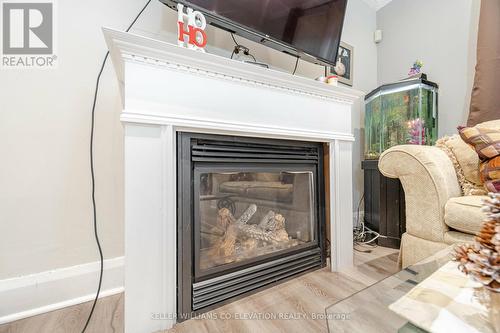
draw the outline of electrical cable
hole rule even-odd
[[[294,69],[292,73],[292,75],[295,75],[298,65],[298,63],[300,58],[298,55],[296,58],[296,61]]]
[[[363,193],[358,203],[357,210],[356,223],[356,227],[358,227],[360,220],[360,211],[361,203],[363,202],[365,194]]]
[[[233,49],[230,59],[233,59],[235,53],[237,49],[237,48],[239,45],[236,40],[233,33],[230,33],[231,36],[234,43],[236,47]]]
[[[102,285],[103,271],[103,254],[101,244],[99,238],[97,224],[97,213],[95,197],[95,180],[94,161],[93,148],[94,144],[95,112],[100,81],[106,62],[109,56],[109,51],[107,51],[103,60],[97,76],[91,113],[90,145],[89,143],[90,153],[90,161],[91,183],[92,211],[93,209],[93,224],[95,241],[98,249],[100,260],[100,269],[98,287],[91,309],[84,326],[82,330],[82,333],[86,331],[95,309]],[[148,0],[144,6],[126,30],[128,32],[151,2],[151,0]]]
[[[237,47],[238,46],[240,45],[236,40],[233,33],[230,33],[231,36],[233,41]]]
[[[245,49],[246,51],[243,53],[246,55],[251,57],[256,64],[257,62],[255,56],[254,56],[249,52],[249,48],[247,48],[243,45],[237,42],[236,37],[235,39],[234,33],[230,33],[232,39],[235,45],[235,47],[232,52],[230,59],[233,59],[234,55],[238,53],[240,51],[239,48],[241,47]]]
[[[356,222],[356,226],[353,231],[354,235],[353,240],[354,238],[354,246],[369,246],[373,248],[379,245],[372,243],[376,240],[382,236],[378,232],[374,231],[366,226],[364,220],[360,220],[360,206],[364,199],[364,192],[358,203],[357,210]],[[371,252],[371,250],[360,250],[354,247],[355,250],[362,252]],[[370,234],[372,237],[368,239],[367,238]]]

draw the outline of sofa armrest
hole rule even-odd
[[[461,196],[461,191],[452,162],[444,152],[438,148],[431,146],[407,145],[399,145],[386,150],[379,158],[379,171],[388,178],[400,178],[405,194],[406,208],[406,230],[411,235],[432,241],[443,242],[444,233],[449,229],[444,222],[444,206],[450,198]]]

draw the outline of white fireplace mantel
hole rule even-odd
[[[125,129],[125,332],[151,332],[171,327],[175,323],[176,303],[176,132],[181,131],[286,139],[294,139],[328,143],[329,148],[330,182],[331,267],[333,271],[352,265],[353,256],[352,239],[352,141],[351,106],[363,93],[347,88],[329,86],[313,80],[232,60],[218,56],[182,48],[175,45],[132,34],[103,28],[120,86],[123,106],[121,117]]]

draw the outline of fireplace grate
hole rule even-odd
[[[314,248],[294,255],[264,263],[211,279],[193,284],[193,310],[197,310],[221,302],[225,300],[268,285],[313,268],[321,267],[322,263],[320,248]]]
[[[225,162],[223,161],[238,162],[269,163],[271,162],[290,163],[317,163],[319,158],[317,146],[297,146],[297,147],[263,144],[239,142],[222,142],[214,140],[197,140],[196,144],[192,146],[192,153],[191,157],[193,162]]]

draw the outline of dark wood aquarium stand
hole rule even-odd
[[[380,236],[377,241],[378,245],[393,248],[400,248],[401,236],[405,231],[406,227],[405,206],[405,198],[403,189],[399,179],[393,179],[383,176],[378,169],[378,159],[362,161],[362,168],[364,171],[364,215],[365,225],[369,228],[380,233]]]

